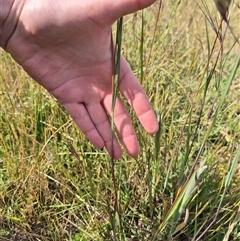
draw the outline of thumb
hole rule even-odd
[[[116,1],[109,0],[105,0],[105,4],[108,5],[106,8],[109,12],[108,13],[112,21],[114,21],[119,18],[125,15],[136,12],[136,11],[141,10],[153,4],[156,0],[114,0]]]
[[[119,1],[114,1],[116,6],[114,6],[115,8],[116,14],[120,16],[117,17],[121,17],[123,16],[137,11],[145,8],[149,6],[155,2],[157,0],[117,0]]]

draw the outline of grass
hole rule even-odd
[[[158,19],[158,3],[148,9],[124,18],[123,27],[122,51],[144,87],[159,118],[160,130],[154,137],[145,133],[133,113],[129,109],[142,149],[141,156],[134,158],[124,155],[122,159],[114,163],[114,172],[117,182],[112,182],[112,162],[103,150],[96,150],[87,141],[61,107],[48,93],[29,78],[13,61],[9,55],[1,52],[0,99],[1,110],[0,121],[0,240],[66,240],[70,241],[103,240],[240,240],[240,163],[240,74],[238,66],[239,56],[239,46],[235,37],[240,35],[238,25],[240,18],[239,1],[235,1],[230,8],[230,26],[235,36],[228,31],[222,43],[216,36],[216,30],[220,24],[220,18],[216,11],[214,4],[209,2],[207,9],[204,1],[166,1],[163,5]],[[223,34],[227,24],[223,23],[220,30]],[[114,205],[116,194],[118,198],[117,210]]]

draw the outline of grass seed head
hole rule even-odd
[[[228,22],[227,17],[229,8],[231,1],[232,0],[215,0],[216,6],[221,16],[225,22]]]

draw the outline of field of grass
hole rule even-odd
[[[137,241],[146,240],[166,241],[173,240],[179,241],[196,240],[216,241],[221,240],[240,240],[240,68],[240,45],[237,39],[240,34],[240,0],[234,1],[230,9],[230,25],[225,36],[226,23],[222,23],[213,1],[187,1],[171,1],[164,1],[160,13],[158,11],[158,2],[148,9],[124,18],[122,46],[122,51],[144,87],[158,116],[160,128],[158,134],[151,136],[145,133],[131,110],[133,121],[141,146],[141,154],[136,158],[131,158],[127,155],[115,162],[114,169],[116,180],[115,186],[112,177],[112,162],[104,150],[97,150],[88,142],[59,104],[41,87],[28,77],[9,55],[0,50],[0,207],[0,240],[82,241],[121,240]],[[219,30],[218,38],[215,30]],[[114,203],[118,199],[117,208]],[[116,33],[115,26],[112,31]]]

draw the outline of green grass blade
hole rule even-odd
[[[152,240],[157,240],[159,234],[162,233],[172,217],[175,217],[173,222],[176,223],[183,210],[187,204],[190,199],[194,189],[195,189],[199,182],[199,178],[206,168],[203,161],[199,166],[192,174],[190,177],[184,184],[180,189],[172,205],[169,210],[169,211],[161,224],[155,233]]]
[[[113,233],[113,237],[115,241],[117,240],[118,233],[123,233],[119,230],[123,229],[121,227],[121,221],[119,213],[119,208],[118,187],[117,180],[115,172],[115,161],[113,158],[114,154],[113,143],[115,133],[114,122],[114,113],[116,101],[118,93],[118,88],[120,76],[120,66],[122,39],[123,17],[117,20],[117,30],[115,46],[114,51],[113,73],[112,86],[112,101],[111,116],[111,120],[112,142],[112,146],[111,171],[112,179],[114,192],[114,196],[115,202],[114,200],[113,214],[110,214],[110,222],[112,225]],[[108,213],[111,213],[110,209]]]

